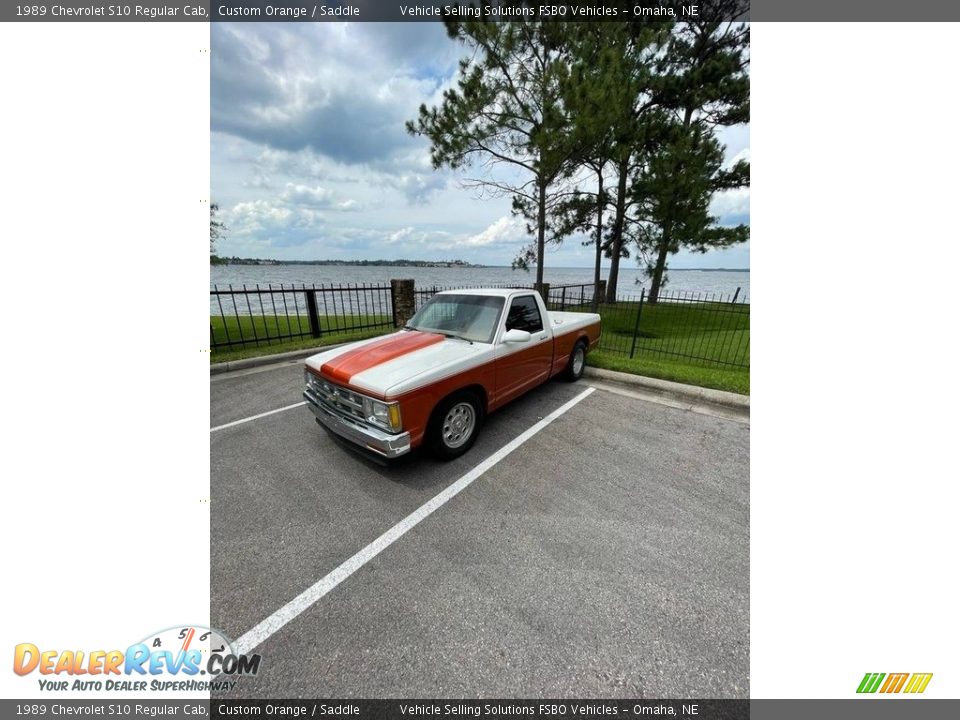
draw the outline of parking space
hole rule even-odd
[[[280,408],[302,400],[300,395],[303,373],[303,361],[295,361],[265,368],[257,368],[224,375],[211,376],[210,427],[216,427]]]
[[[748,692],[749,604],[749,427],[744,423],[597,390],[538,432],[316,603],[266,637],[256,650],[264,656],[260,674],[238,685],[238,696],[420,697],[447,696],[746,696]],[[469,454],[449,464],[415,456],[396,467],[382,468],[340,448],[316,425],[305,408],[296,408],[211,433],[211,623],[235,638],[242,635],[536,423],[584,391],[586,382],[571,384],[551,382],[490,417],[481,437]],[[212,384],[212,426],[298,402],[300,368],[283,366],[266,371],[217,378]]]

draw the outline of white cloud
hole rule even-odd
[[[410,237],[414,231],[413,227],[408,226],[388,235],[387,242],[393,243],[402,241]]]
[[[468,247],[480,247],[505,244],[518,245],[525,240],[529,240],[529,236],[526,231],[525,222],[519,218],[508,216],[503,216],[479,233],[465,237],[461,240],[461,244]]]
[[[732,166],[742,160],[750,162],[750,147],[745,147],[737,152],[728,159],[725,166]]]
[[[281,226],[288,221],[292,214],[289,208],[272,204],[265,200],[257,200],[246,202],[241,202],[226,210],[226,220],[230,231],[240,234],[250,234],[271,227]]]
[[[740,223],[743,217],[748,217],[750,212],[750,188],[738,188],[717,193],[712,200],[710,207],[711,214],[720,218],[722,223],[725,217]]]
[[[330,207],[332,204],[332,193],[328,190],[319,186],[311,187],[301,184],[287,183],[286,188],[282,195],[283,199],[287,201],[292,202],[319,207]]]

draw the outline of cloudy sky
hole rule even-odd
[[[428,141],[407,135],[403,123],[416,117],[419,104],[438,105],[443,89],[453,84],[462,47],[447,37],[441,23],[216,23],[212,24],[211,131],[212,195],[229,230],[216,249],[219,255],[284,259],[458,259],[490,265],[507,265],[528,239],[523,222],[511,218],[509,198],[481,198],[463,183],[472,171],[435,171],[430,167]],[[671,262],[672,267],[749,267],[749,247],[745,246],[701,255],[682,253]],[[547,266],[591,267],[592,249],[573,236],[548,254]],[[716,198],[713,209],[723,223],[749,222],[749,191],[741,191]],[[728,158],[749,157],[749,127],[724,130]]]

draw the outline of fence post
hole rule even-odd
[[[550,283],[542,283],[538,288],[535,284],[534,288],[538,291],[542,298],[545,306],[549,309],[549,303]]]
[[[566,287],[563,287],[562,290],[560,306],[561,311],[565,310],[565,303]]]
[[[312,338],[320,338],[322,333],[319,318],[317,307],[315,290],[312,289],[308,290],[305,287],[304,292],[305,295]]]
[[[630,359],[634,357],[640,323],[644,300],[645,294],[645,287],[641,292],[641,296],[636,317],[630,353]]]
[[[415,312],[415,281],[412,279],[391,279],[391,290],[394,326],[399,328],[406,324]]]
[[[734,295],[731,301],[731,304],[735,304],[739,295],[741,288],[742,287],[738,286]]]

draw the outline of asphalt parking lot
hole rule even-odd
[[[254,649],[263,656],[260,673],[239,683],[232,697],[746,697],[749,692],[749,425],[742,419],[673,407],[583,379],[576,383],[550,382],[488,418],[474,449],[450,464],[415,455],[396,467],[381,467],[345,450],[329,438],[303,406],[262,415],[301,402],[301,365],[287,364],[211,377],[211,625],[238,639],[539,422],[592,387],[596,387],[431,514],[294,617],[274,628]]]

